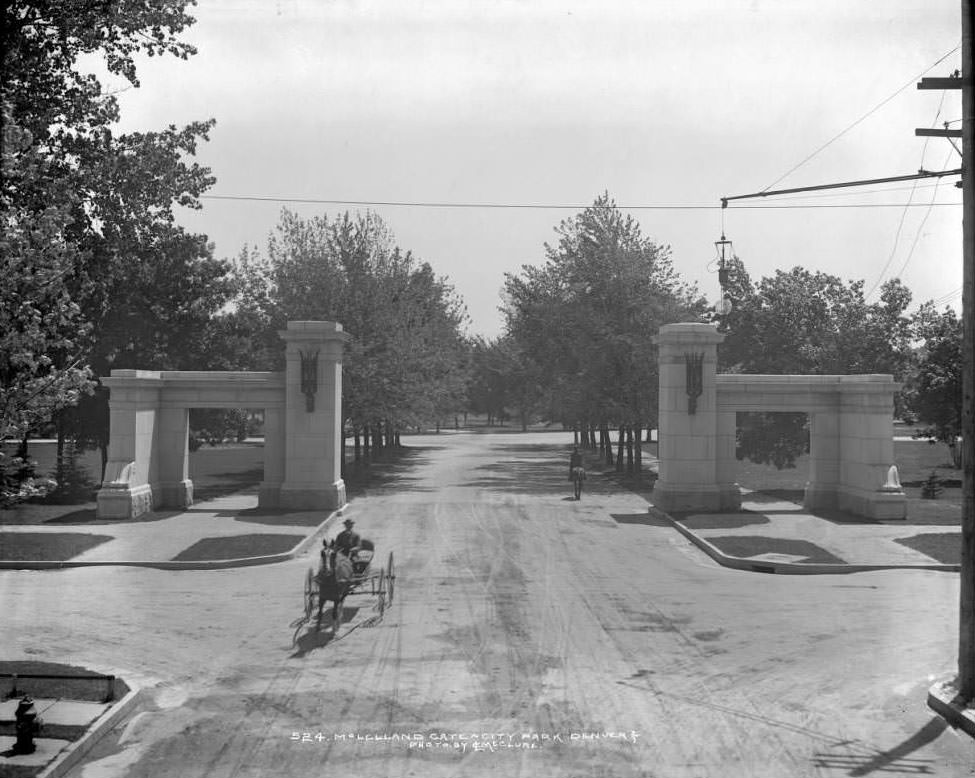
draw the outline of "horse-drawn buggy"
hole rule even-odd
[[[375,598],[374,610],[378,613],[368,623],[375,623],[382,618],[386,608],[393,603],[395,580],[393,552],[389,553],[387,565],[376,569],[374,565],[375,549],[373,542],[363,538],[356,547],[350,550],[337,545],[334,540],[324,545],[321,554],[321,563],[317,572],[310,567],[306,574],[304,585],[304,615],[292,625],[296,627],[294,643],[304,625],[314,618],[316,630],[321,629],[325,604],[331,602],[331,626],[333,635],[337,634],[343,619],[345,598],[354,595],[367,595]]]

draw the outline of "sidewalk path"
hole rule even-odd
[[[837,522],[806,512],[801,505],[785,500],[772,501],[756,496],[750,499],[747,492],[743,495],[742,508],[744,512],[693,514],[670,520],[686,535],[710,546],[711,550],[698,542],[719,563],[743,561],[754,561],[803,566],[800,555],[765,553],[757,541],[755,554],[746,556],[725,554],[714,547],[713,539],[730,537],[751,537],[808,542],[838,557],[848,566],[893,567],[918,567],[950,570],[957,569],[957,565],[945,565],[921,552],[896,542],[897,539],[928,533],[941,534],[957,532],[960,540],[960,527],[927,524],[858,522],[852,519],[849,523]],[[807,562],[806,567],[834,567]]]
[[[336,511],[252,513],[257,507],[257,494],[243,492],[216,498],[197,504],[186,510],[167,517],[123,522],[100,522],[93,524],[23,524],[2,526],[2,533],[46,533],[112,536],[112,540],[104,542],[64,562],[61,567],[110,564],[168,563],[183,551],[204,539],[258,534],[293,535],[295,548],[327,529]],[[0,567],[35,567],[43,564],[26,562],[22,563],[0,561]],[[215,560],[223,568],[233,560]],[[277,561],[281,553],[268,556],[269,561]],[[201,563],[185,563],[190,567]]]

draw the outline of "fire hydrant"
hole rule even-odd
[[[25,695],[20,701],[15,712],[15,724],[16,742],[13,750],[19,754],[26,754],[33,753],[36,748],[33,738],[39,729],[40,725],[37,712],[32,699],[29,695]]]

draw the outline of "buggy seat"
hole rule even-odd
[[[358,576],[363,575],[370,565],[374,555],[374,543],[370,540],[361,538],[358,550],[353,555],[352,561],[354,574]]]

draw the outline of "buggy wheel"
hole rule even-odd
[[[386,606],[386,573],[381,567],[377,581],[377,597],[378,595],[377,608],[381,618],[383,614]]]
[[[311,616],[314,606],[314,598],[316,586],[315,581],[315,576],[313,570],[309,568],[306,575],[304,593],[304,605],[306,618]]]
[[[394,597],[395,580],[394,567],[394,561],[393,552],[390,552],[388,560],[388,564],[386,569],[387,581],[388,604],[392,605]]]

